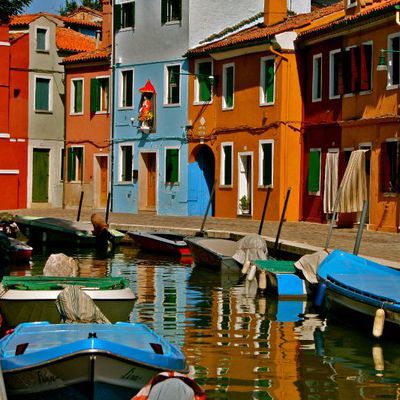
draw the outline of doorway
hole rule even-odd
[[[49,172],[49,149],[33,149],[33,155],[32,178],[32,202],[39,203],[48,203]]]
[[[245,153],[239,153],[238,156],[238,199],[238,203],[237,214],[239,215],[252,214],[252,195],[253,181],[252,177],[253,163],[253,155],[250,151]],[[248,208],[243,207],[243,204],[247,202],[248,204]]]
[[[139,192],[139,210],[156,211],[156,198],[157,176],[157,156],[155,152],[142,152],[141,155],[140,165],[139,184],[140,191]]]
[[[108,155],[95,155],[94,172],[93,171],[94,181],[94,204],[95,208],[101,209],[105,209],[107,207],[108,187]]]
[[[363,150],[367,150],[365,153],[365,169],[366,175],[367,193],[368,207],[366,215],[365,223],[368,224],[370,220],[370,206],[371,198],[370,193],[371,181],[370,183],[371,177],[371,155],[372,145],[371,141],[366,143],[360,143],[359,148],[359,149]],[[358,217],[358,221],[360,220],[361,214]]]

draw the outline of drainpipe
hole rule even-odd
[[[111,95],[110,108],[111,116],[110,120],[111,126],[111,135],[110,158],[110,174],[109,179],[110,195],[111,199],[110,204],[110,210],[113,211],[113,185],[114,163],[114,136],[115,132],[114,127],[114,107],[115,95],[114,91],[115,83],[115,40],[114,17],[114,1],[111,1],[112,11],[111,25],[112,33],[111,58]]]

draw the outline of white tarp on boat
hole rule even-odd
[[[245,236],[237,242],[237,249],[233,257],[235,260],[243,265],[246,261],[261,260],[266,260],[268,253],[267,244],[265,240],[260,235],[256,234],[251,234]]]
[[[61,321],[67,323],[110,323],[110,322],[96,305],[89,295],[83,292],[79,286],[73,285],[69,285],[61,291],[56,300],[56,305],[61,317]]]
[[[295,262],[294,266],[302,272],[306,280],[311,283],[318,283],[317,278],[317,272],[318,268],[322,261],[326,258],[329,253],[325,250],[321,250],[311,254],[307,254],[303,256],[296,262]]]
[[[56,254],[51,254],[46,262],[45,266],[43,270],[43,275],[46,276],[72,277],[77,276],[78,272],[78,266],[75,260],[71,257],[69,257],[62,253]]]

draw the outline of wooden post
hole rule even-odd
[[[77,221],[81,220],[80,219],[82,205],[83,203],[84,191],[81,191],[79,206],[78,208]]]
[[[354,255],[358,255],[359,249],[361,242],[363,231],[364,226],[365,224],[366,216],[368,208],[368,200],[364,200],[363,207],[357,234],[356,241],[354,246],[353,253]]]
[[[111,194],[110,192],[108,193],[107,202],[106,215],[105,220],[108,225],[109,214],[110,204],[111,197]]]
[[[287,191],[286,197],[285,199],[284,206],[282,212],[280,221],[277,233],[274,247],[273,256],[276,257],[276,255],[278,247],[279,239],[282,227],[284,220],[285,215],[288,202],[291,190],[290,186]]]
[[[205,214],[204,215],[202,223],[200,230],[196,235],[197,236],[203,236],[204,234],[204,228],[208,214],[214,196],[216,183],[217,182],[215,179],[212,189],[208,203]]]
[[[263,227],[264,221],[265,216],[269,199],[271,190],[271,187],[268,187],[267,192],[267,193],[266,197],[262,214],[262,216],[259,227],[258,234],[261,235]]]

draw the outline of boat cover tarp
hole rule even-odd
[[[68,323],[110,323],[110,322],[97,306],[91,298],[77,286],[68,286],[61,291],[56,300],[56,305],[60,314],[61,322]]]
[[[77,276],[78,272],[78,266],[76,262],[73,258],[66,255],[62,253],[55,254],[51,254],[48,258],[44,267],[43,272],[43,276],[72,277]]]
[[[273,273],[291,273],[291,274],[295,273],[294,261],[279,260],[269,259],[267,260],[256,260],[255,263],[256,266],[261,269]]]
[[[295,267],[301,271],[307,281],[314,284],[318,283],[317,276],[317,271],[319,266],[329,253],[325,250],[321,250],[311,254],[307,254],[303,256],[297,261],[294,264]]]
[[[265,240],[260,235],[256,234],[251,234],[245,236],[237,242],[237,249],[233,256],[235,260],[243,265],[247,261],[262,260],[266,260],[268,253],[267,244]]]
[[[86,288],[90,288],[104,290],[123,289],[129,286],[129,282],[124,278],[110,277],[100,278],[78,277],[49,277],[39,276],[29,277],[5,276],[2,281],[3,289],[24,290],[62,290],[67,285],[74,285]]]

